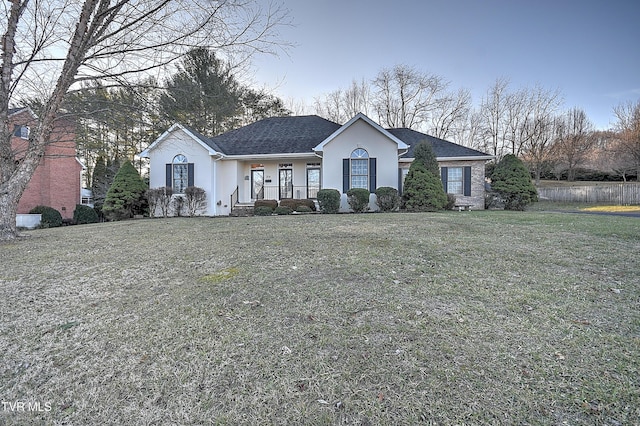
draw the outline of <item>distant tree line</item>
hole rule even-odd
[[[344,123],[359,111],[377,120],[382,126],[387,128],[406,127],[477,149],[495,156],[497,162],[509,153],[517,156],[525,162],[534,178],[538,181],[542,178],[561,178],[571,180],[587,176],[625,180],[631,176],[637,178],[640,174],[640,102],[621,104],[613,109],[618,123],[607,132],[597,131],[584,110],[575,106],[564,111],[561,91],[535,86],[512,90],[508,78],[498,78],[486,92],[477,106],[473,106],[470,92],[466,89],[451,90],[450,83],[441,76],[404,65],[398,65],[392,68],[385,68],[369,80],[355,80],[345,89],[338,89],[315,98],[313,108],[316,114],[339,123]]]

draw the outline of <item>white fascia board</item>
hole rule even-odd
[[[362,113],[358,113],[346,123],[337,130],[318,145],[314,147],[314,151],[323,151],[325,145],[329,143],[343,132],[359,119],[361,119],[370,125],[375,129],[397,144],[399,150],[407,150],[409,147],[402,141],[383,128],[378,124]]]
[[[439,162],[444,161],[479,161],[483,160],[485,161],[492,160],[496,157],[492,156],[465,156],[463,157],[438,157],[435,159]],[[398,162],[409,163],[413,162],[414,158],[400,158]]]
[[[230,155],[224,156],[224,159],[233,160],[262,160],[295,159],[300,159],[317,158],[317,155],[313,152],[308,153],[292,153],[270,154],[239,155]]]
[[[207,145],[203,142],[190,131],[180,124],[179,123],[175,123],[152,143],[150,146],[139,154],[138,153],[139,157],[145,158],[149,158],[149,152],[153,149],[169,136],[172,133],[177,130],[181,130],[187,134],[191,138],[208,151],[209,155],[214,156],[223,156],[224,154],[216,151]]]

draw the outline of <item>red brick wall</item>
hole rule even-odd
[[[37,168],[18,205],[18,213],[28,213],[34,206],[43,205],[52,207],[60,212],[63,218],[72,218],[76,204],[80,204],[81,180],[82,167],[76,158],[75,134],[73,122],[60,119],[56,124],[43,158]],[[28,125],[34,118],[27,109],[11,116],[14,125]],[[12,146],[18,159],[26,147],[27,141],[16,136],[12,137]]]

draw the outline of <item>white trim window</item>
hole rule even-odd
[[[369,154],[365,149],[357,148],[350,154],[350,188],[360,188],[369,189]]]
[[[175,193],[182,194],[188,185],[188,162],[187,157],[181,154],[177,154],[173,159],[172,164],[172,187]]]
[[[463,167],[447,167],[447,187],[446,192],[450,194],[454,194],[461,195],[464,193],[464,184]]]

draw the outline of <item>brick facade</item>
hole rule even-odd
[[[81,178],[82,166],[76,157],[75,132],[74,123],[67,120],[58,120],[51,135],[51,143],[46,147],[45,154],[21,198],[18,207],[17,214],[28,213],[34,206],[43,205],[52,207],[60,212],[63,218],[72,218],[76,204],[80,204],[81,196]],[[13,126],[29,126],[33,123],[34,117],[32,112],[27,108],[16,111],[9,116]],[[28,144],[28,140],[14,134],[12,138],[12,145],[16,158],[20,159]]]

